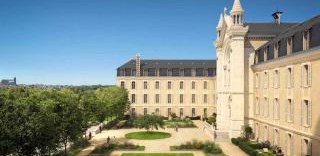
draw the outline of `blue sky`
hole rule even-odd
[[[18,83],[29,84],[68,84],[77,85],[100,84],[115,84],[116,68],[127,61],[139,51],[142,58],[154,59],[158,58],[169,59],[215,59],[215,52],[212,42],[216,36],[215,28],[220,14],[227,5],[229,12],[234,0],[27,0],[0,0],[0,79],[17,77]],[[257,22],[272,21],[271,13],[278,9],[284,12],[282,21],[302,21],[319,14],[320,3],[316,0],[242,0],[242,5],[245,10],[245,21]]]

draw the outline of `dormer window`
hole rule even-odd
[[[290,37],[287,39],[287,51],[288,55],[292,54],[293,53],[294,41],[294,36]]]
[[[311,36],[310,31],[311,33],[311,28],[309,29],[305,31],[304,30],[303,37],[303,50],[308,50],[310,47],[310,40]]]

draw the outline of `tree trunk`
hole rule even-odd
[[[65,156],[67,156],[67,138],[64,143],[64,150]]]

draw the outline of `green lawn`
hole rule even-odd
[[[195,156],[191,153],[124,153],[120,156]]]
[[[134,132],[126,134],[125,137],[129,139],[136,139],[143,140],[147,140],[162,139],[171,137],[171,134],[163,132],[150,132],[144,131],[142,132]]]

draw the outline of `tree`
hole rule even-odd
[[[249,140],[253,132],[253,131],[251,127],[247,125],[244,130],[244,134],[246,139]]]
[[[154,129],[158,130],[160,128],[164,129],[164,122],[162,117],[157,115],[143,115],[145,116],[140,116],[135,119],[133,123],[134,125],[135,126],[141,129],[147,129],[145,130],[150,131],[151,128],[151,131]]]
[[[80,109],[79,103],[79,99],[78,95],[67,89],[61,89],[63,90],[55,91],[56,97],[55,101],[56,100],[57,102],[54,107],[54,111],[57,115],[57,120],[59,124],[57,126],[58,132],[59,130],[59,135],[56,137],[59,137],[59,140],[63,143],[65,154],[67,153],[67,146],[69,142],[74,142],[78,140],[81,136],[82,132],[82,128],[81,126],[83,122],[83,116]]]

